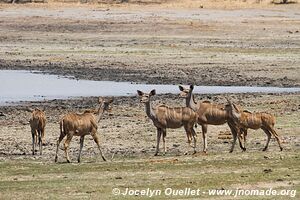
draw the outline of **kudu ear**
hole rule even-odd
[[[228,105],[230,105],[231,107],[232,104],[228,97],[225,96],[226,101],[227,99]]]
[[[241,114],[237,106],[233,103],[232,105],[233,109],[232,110],[232,114],[235,120],[240,120],[241,116]]]
[[[109,99],[108,103],[112,103],[114,101],[114,97],[113,97]]]
[[[144,94],[142,91],[138,90],[137,91],[138,95],[141,96]]]
[[[28,112],[33,112],[35,110],[29,107],[26,107],[24,110]]]
[[[194,88],[194,85],[192,83],[190,86],[190,87],[191,92]]]
[[[102,104],[104,100],[103,97],[99,97],[98,100],[99,104]]]
[[[233,103],[232,102],[233,107],[236,112],[240,113],[240,111],[238,107]]]
[[[150,93],[151,97],[152,96],[156,95],[156,90],[154,88]]]
[[[179,85],[179,90],[182,91],[184,90],[183,86]]]

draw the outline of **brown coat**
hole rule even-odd
[[[69,113],[64,116],[60,122],[60,134],[59,138],[57,142],[57,147],[56,151],[55,162],[57,162],[58,158],[58,153],[59,145],[65,136],[68,136],[64,144],[64,149],[67,161],[70,162],[70,160],[68,152],[68,148],[73,136],[80,136],[80,147],[78,157],[78,162],[80,162],[81,151],[82,151],[84,140],[85,135],[91,135],[96,143],[100,152],[100,154],[103,160],[106,161],[105,157],[104,157],[100,148],[100,143],[99,138],[97,134],[97,130],[98,128],[97,124],[100,120],[102,115],[105,111],[111,111],[110,105],[113,101],[113,99],[104,99],[100,97],[99,100],[99,108],[96,110],[89,110],[83,111],[85,112],[81,114],[75,113]]]
[[[45,143],[45,135],[46,117],[44,111],[41,110],[36,108],[32,113],[32,116],[29,122],[30,122],[31,131],[32,135],[32,152],[33,156],[35,153],[35,149],[37,144],[39,144],[40,155],[41,154],[42,156],[42,143]]]
[[[230,111],[230,116],[234,122],[238,127],[238,130],[243,133],[244,137],[244,144],[246,141],[247,131],[249,128],[254,130],[261,129],[266,133],[267,137],[267,142],[263,150],[264,151],[266,151],[268,147],[270,140],[272,134],[275,137],[277,141],[281,151],[283,150],[279,136],[275,130],[274,128],[276,119],[275,119],[274,115],[264,112],[255,112],[253,113],[242,109],[229,101]]]
[[[166,129],[169,128],[175,129],[183,126],[185,129],[189,145],[193,137],[194,144],[193,149],[194,147],[194,154],[196,151],[196,133],[193,128],[197,121],[197,113],[190,108],[186,107],[178,107],[172,108],[165,105],[160,105],[153,108],[149,99],[157,93],[153,90],[149,93],[145,93],[138,90],[138,94],[141,102],[145,104],[147,116],[152,120],[157,129],[157,143],[155,155],[158,155],[161,135],[163,140],[163,149],[165,155],[166,149],[165,145]]]

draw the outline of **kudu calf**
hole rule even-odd
[[[182,87],[184,86],[179,86],[180,94],[181,97],[185,98],[186,102],[186,106],[190,108],[198,114],[198,124],[202,126],[203,143],[204,147],[203,148],[203,152],[207,153],[207,126],[210,125],[222,125],[226,123],[227,123],[230,129],[233,136],[233,141],[232,146],[229,152],[233,152],[234,146],[235,143],[238,135],[238,133],[237,129],[232,120],[229,119],[228,111],[226,109],[224,105],[220,105],[212,103],[208,101],[205,101],[196,103],[194,99],[193,93],[194,86],[190,84],[190,89]],[[242,150],[246,150],[245,149],[242,144],[240,135],[238,136],[239,140],[240,146]]]
[[[155,95],[157,91],[153,90],[149,93],[145,93],[138,90],[137,92],[140,98],[140,101],[145,104],[146,108],[146,113],[149,118],[153,121],[153,123],[157,129],[157,143],[155,155],[156,156],[158,155],[161,136],[163,141],[163,151],[164,155],[166,151],[165,141],[166,133],[166,129],[169,128],[175,129],[184,126],[187,136],[189,145],[193,137],[194,144],[193,149],[194,147],[194,153],[196,153],[196,133],[193,128],[197,121],[197,114],[191,109],[187,107],[177,107],[173,108],[162,105],[157,106],[153,108],[150,101],[151,97]]]
[[[70,164],[70,160],[68,152],[68,148],[71,140],[73,136],[80,136],[80,146],[78,158],[78,162],[80,162],[80,158],[85,136],[90,134],[93,138],[97,145],[101,156],[104,161],[106,160],[101,150],[97,133],[98,124],[100,120],[102,115],[106,111],[110,111],[111,109],[110,105],[113,101],[113,99],[105,100],[100,97],[99,100],[100,107],[96,110],[87,110],[81,114],[73,113],[69,113],[64,116],[60,122],[60,134],[59,138],[57,142],[57,147],[56,151],[55,162],[57,162],[59,145],[65,136],[68,136],[64,144],[64,148],[66,159]],[[96,114],[97,116],[93,115]]]
[[[41,110],[36,108],[32,112],[32,117],[31,117],[29,122],[30,124],[32,136],[32,152],[33,156],[35,153],[37,142],[39,146],[40,155],[42,155],[42,143],[45,143],[45,131],[46,119],[44,111]]]
[[[230,109],[230,113],[231,117],[234,121],[238,127],[238,131],[242,133],[243,133],[244,139],[244,143],[246,143],[247,131],[249,128],[254,130],[261,129],[267,134],[267,142],[263,150],[264,151],[268,150],[267,149],[272,135],[275,137],[278,143],[281,152],[283,150],[280,139],[274,128],[275,122],[276,121],[275,117],[271,114],[264,112],[257,112],[253,113],[245,110],[243,110],[237,106],[228,99],[227,99]]]

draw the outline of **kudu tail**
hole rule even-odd
[[[60,134],[61,136],[65,135],[64,126],[64,121],[63,119],[60,123]]]

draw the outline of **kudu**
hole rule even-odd
[[[106,160],[101,150],[97,133],[98,125],[103,113],[106,111],[110,111],[111,109],[110,105],[113,101],[113,99],[104,99],[100,97],[99,100],[99,108],[96,110],[87,110],[81,114],[73,113],[69,113],[64,116],[60,122],[60,135],[57,141],[57,147],[56,151],[55,162],[57,162],[59,145],[65,136],[68,136],[64,143],[64,148],[66,159],[70,164],[70,160],[68,152],[68,148],[71,140],[73,136],[80,136],[80,146],[78,158],[78,162],[80,162],[80,158],[85,136],[90,134],[93,138],[97,145],[101,156],[104,161]]]
[[[166,129],[169,128],[175,129],[183,126],[185,130],[188,140],[189,145],[193,137],[194,144],[193,149],[194,147],[194,153],[196,153],[196,133],[193,127],[197,122],[197,114],[191,109],[187,107],[176,107],[172,108],[165,105],[160,105],[153,108],[150,101],[151,97],[155,95],[157,91],[153,90],[149,93],[145,93],[138,90],[137,92],[140,98],[140,102],[144,103],[146,107],[146,113],[148,117],[152,120],[154,125],[157,129],[157,144],[156,149],[155,156],[157,156],[159,151],[159,147],[161,136],[163,141],[163,154],[165,155],[166,150],[165,141],[166,133]]]
[[[275,137],[278,143],[281,152],[283,150],[279,136],[276,132],[274,128],[275,122],[276,121],[275,117],[271,114],[264,112],[257,112],[253,113],[246,110],[243,110],[237,106],[228,99],[227,100],[229,104],[231,118],[232,118],[238,127],[238,131],[242,133],[244,138],[244,143],[246,143],[247,131],[249,128],[254,130],[261,129],[267,134],[267,142],[263,150],[264,151],[268,150],[267,149],[272,135]]]
[[[44,111],[36,108],[32,111],[32,117],[31,117],[29,122],[30,124],[32,136],[32,152],[33,156],[35,153],[37,143],[39,146],[40,155],[42,155],[42,143],[45,143],[45,131],[46,119]]]
[[[229,117],[228,112],[225,106],[212,103],[209,101],[205,101],[196,103],[194,99],[193,91],[194,87],[193,85],[190,85],[190,89],[182,87],[184,86],[179,86],[180,94],[181,97],[185,98],[186,102],[186,106],[190,108],[195,111],[198,115],[198,124],[201,125],[202,129],[203,143],[203,152],[207,153],[207,126],[210,125],[222,125],[226,123],[227,123],[230,129],[233,136],[233,141],[232,146],[229,152],[233,152],[234,146],[238,135],[238,137],[240,146],[243,151],[245,151],[245,149],[243,145],[241,140],[241,136],[239,135],[238,134],[237,128],[233,122]]]

